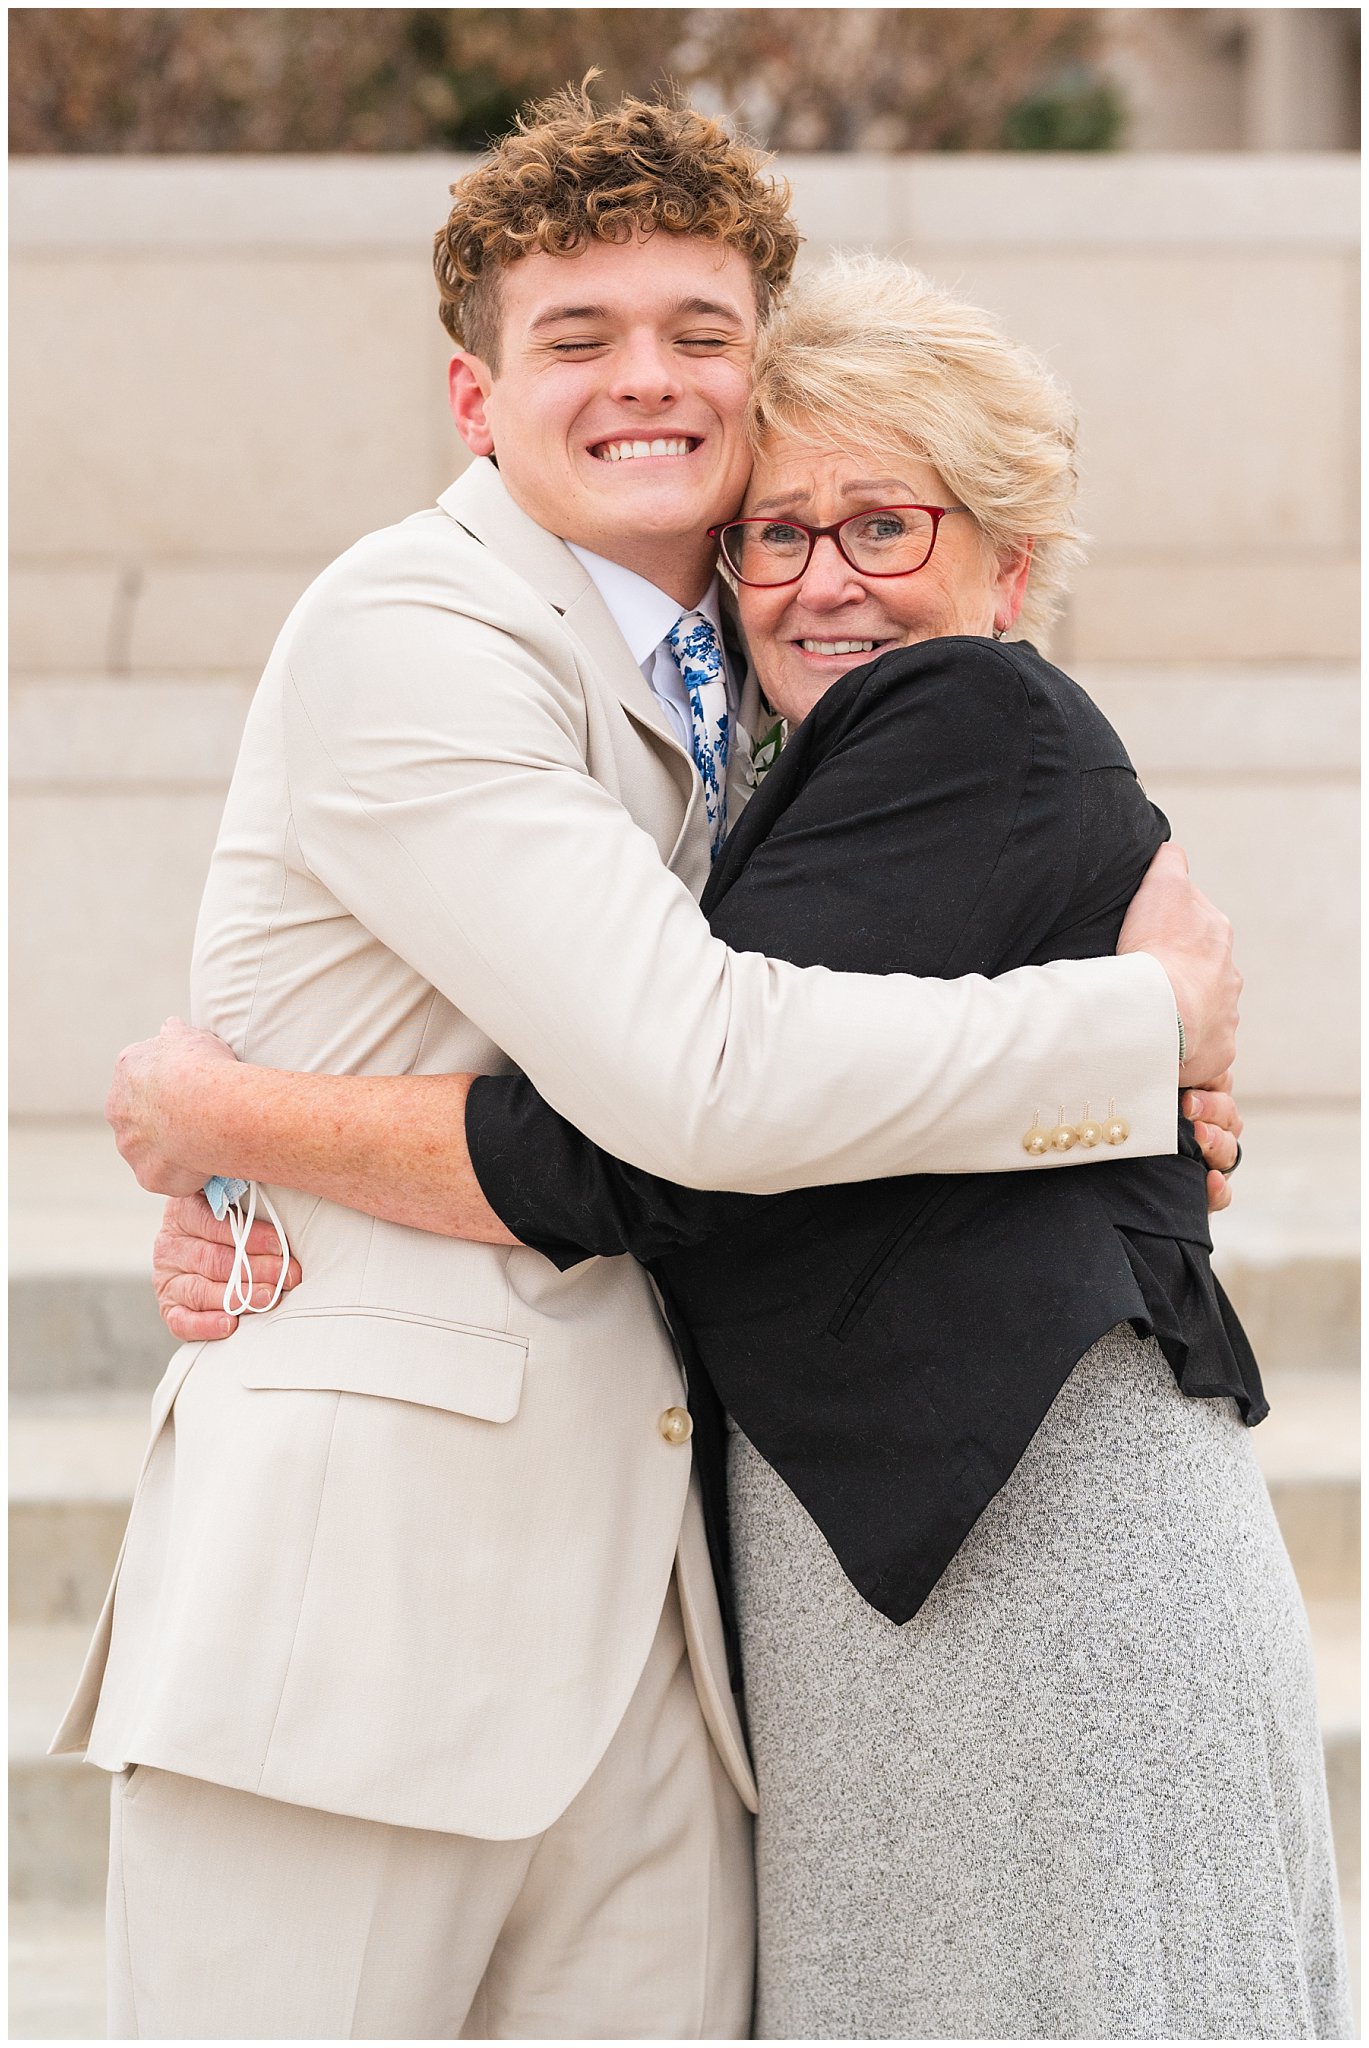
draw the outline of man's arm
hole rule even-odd
[[[239,1063],[221,1039],[171,1018],[158,1037],[129,1046],[118,1058],[105,1109],[120,1151],[144,1187],[171,1195],[191,1194],[215,1172],[289,1186],[395,1222],[476,1241],[513,1242],[488,1212],[461,1139],[471,1075],[335,1076],[291,1072]],[[1234,1038],[1237,976],[1231,985],[1230,927],[1190,883],[1183,851],[1168,844],[1160,849],[1127,915],[1120,942],[1151,957],[1182,988],[1201,1037],[1189,1026],[1190,1057],[1179,1078],[1191,1084]],[[1214,1174],[1230,1168],[1236,1152],[1228,1070],[1206,1080],[1185,1113],[1211,1126],[1210,1145],[1198,1134]],[[1226,1207],[1225,1191],[1209,1185],[1210,1207]]]

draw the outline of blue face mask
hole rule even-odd
[[[238,1178],[215,1176],[205,1183],[203,1191],[217,1220],[228,1219],[235,1249],[235,1258],[232,1272],[224,1294],[223,1306],[226,1313],[236,1316],[266,1312],[277,1304],[284,1289],[290,1250],[281,1222],[268,1196],[254,1184]],[[255,1218],[259,1195],[262,1205],[275,1228],[282,1254],[281,1272],[270,1301],[262,1305],[251,1304],[252,1276],[246,1245]]]
[[[205,1183],[203,1191],[217,1220],[222,1221],[231,1205],[236,1204],[247,1191],[249,1183],[240,1179],[215,1176]]]

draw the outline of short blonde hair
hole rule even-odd
[[[531,105],[472,173],[451,188],[454,204],[433,248],[441,318],[452,340],[498,370],[501,277],[508,266],[534,250],[567,256],[594,239],[620,243],[656,231],[704,238],[739,250],[750,262],[762,321],[789,280],[799,243],[786,182],[768,174],[769,157],[713,118],[671,101],[628,98],[601,114],[582,85]]]
[[[991,315],[941,290],[903,263],[870,255],[840,255],[798,279],[760,337],[749,423],[757,450],[774,438],[800,435],[845,451],[865,447],[887,455],[914,455],[933,465],[996,551],[1030,538],[1034,548],[1026,597],[1015,633],[1040,633],[1058,613],[1073,566],[1083,557],[1082,536],[1075,520],[1077,420],[1069,397],[1031,353],[1009,341]]]

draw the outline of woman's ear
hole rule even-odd
[[[478,456],[488,456],[494,453],[494,438],[488,419],[487,404],[493,381],[492,373],[483,360],[464,350],[457,350],[449,366],[449,405],[457,429],[472,453]]]
[[[1034,542],[1029,537],[1000,553],[998,571],[995,580],[995,600],[994,633],[1000,637],[1014,625],[1022,609],[1028,585]]]

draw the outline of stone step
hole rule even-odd
[[[11,1626],[10,1639],[9,1813],[11,1898],[71,1905],[101,1897],[108,1842],[109,1775],[71,1757],[49,1758],[45,1752],[74,1689],[84,1658],[90,1632],[83,1625]]]
[[[1360,1408],[1358,1375],[1345,1371],[1302,1369],[1266,1374],[1271,1413],[1253,1434],[1254,1445],[1305,1600],[1358,1596],[1360,1581]]]
[[[1263,1371],[1271,1378],[1302,1367],[1358,1372],[1360,1356],[1359,1117],[1352,1109],[1278,1110],[1248,1105],[1243,1159],[1230,1208],[1211,1219],[1215,1268],[1246,1328]]]
[[[1278,1245],[1262,1251],[1234,1252],[1224,1248],[1219,1233],[1214,1268],[1249,1337],[1263,1373],[1273,1374],[1307,1367],[1357,1371],[1360,1354],[1360,1261],[1356,1251]]]
[[[46,1901],[13,1901],[10,1910],[9,1973],[9,2040],[84,2041],[106,2039],[104,1909],[98,1904],[64,1905]]]
[[[103,1123],[78,1119],[10,1126],[10,1390],[22,1394],[151,1393],[176,1345],[158,1318],[150,1282],[151,1249],[163,1207],[160,1199],[141,1190],[120,1158]]]
[[[14,1274],[9,1288],[11,1383],[13,1392],[38,1394],[151,1393],[177,1345],[160,1320],[148,1274],[66,1272],[58,1274]]]
[[[41,1402],[16,1401],[11,1417],[9,1539],[10,1610],[13,1620],[89,1624],[98,1613],[116,1559],[147,1440],[148,1406],[147,1398],[115,1394],[77,1400],[60,1396]]]

